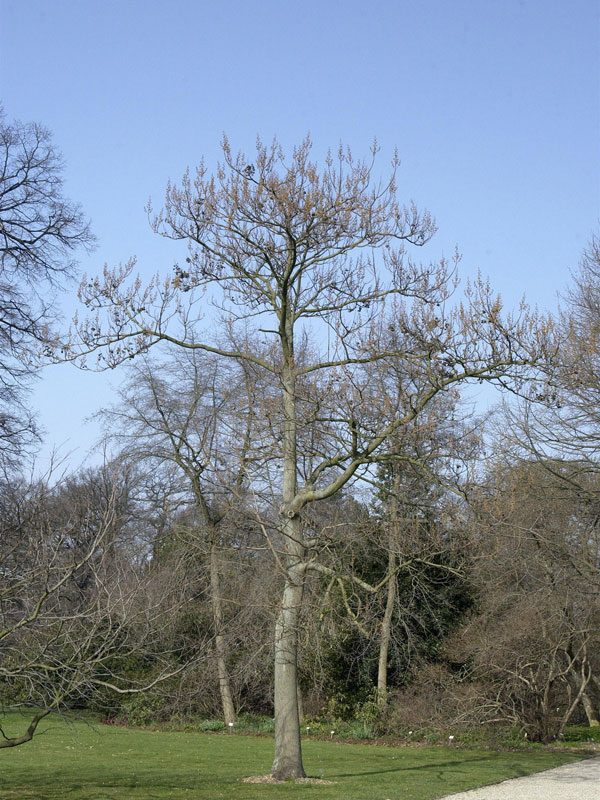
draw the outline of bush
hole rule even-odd
[[[164,723],[171,718],[169,701],[165,698],[147,693],[140,693],[129,697],[122,703],[120,713],[125,719],[128,725],[135,726],[141,726]]]
[[[207,719],[202,721],[196,726],[195,726],[197,730],[204,732],[212,732],[221,731],[225,729],[225,724],[223,720],[217,719]]]
[[[564,742],[582,742],[586,743],[591,742],[595,742],[600,743],[600,726],[596,726],[592,727],[580,725],[572,725],[566,727],[562,738]]]
[[[360,739],[370,739],[374,738],[374,731],[372,726],[366,723],[357,722],[357,723],[350,725],[347,730],[348,735],[353,738]]]

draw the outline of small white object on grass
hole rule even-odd
[[[448,737],[450,741],[454,740],[454,736],[452,735],[451,735]]]

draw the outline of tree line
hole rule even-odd
[[[3,281],[9,288],[2,327],[3,449],[0,596],[0,677],[4,704],[36,707],[28,731],[0,743],[10,747],[32,738],[39,719],[56,708],[88,707],[121,717],[220,715],[230,724],[242,710],[275,716],[275,777],[303,777],[300,719],[336,705],[350,714],[369,703],[381,728],[447,723],[513,725],[539,741],[559,736],[569,721],[584,713],[591,725],[599,723],[597,474],[595,409],[600,249],[593,239],[559,316],[544,316],[523,305],[509,313],[481,277],[460,290],[456,274],[459,259],[417,260],[436,232],[432,216],[398,200],[397,158],[382,177],[375,146],[365,161],[341,147],[317,165],[308,137],[287,155],[277,141],[257,144],[253,155],[235,154],[224,138],[222,162],[212,174],[204,163],[168,188],[163,209],[149,216],[156,234],[187,244],[186,260],[144,283],[133,260],[81,282],[79,293],[84,309],[68,334],[53,333],[48,291],[75,269],[67,253],[93,240],[81,211],[61,196],[60,165],[47,130],[3,122],[4,173],[0,182]],[[95,369],[118,369],[124,378],[118,401],[101,411],[108,462],[67,477],[26,478],[27,449],[37,434],[22,402],[24,382],[47,359]],[[500,403],[485,419],[472,414],[463,391],[473,383],[494,386]],[[31,321],[28,329],[14,319],[15,298],[33,284],[37,292],[18,306]],[[36,168],[51,182],[55,195],[37,189]],[[32,247],[42,240],[46,256]]]

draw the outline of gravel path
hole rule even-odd
[[[525,777],[507,780],[494,785],[446,796],[447,800],[600,800],[600,757],[595,757],[573,763]]]

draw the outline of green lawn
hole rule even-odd
[[[296,784],[262,785],[241,783],[241,777],[268,774],[274,745],[272,739],[231,734],[203,734],[133,730],[79,722],[70,726],[56,719],[39,725],[44,732],[26,745],[0,750],[0,800],[187,800],[263,800],[267,798],[313,798],[321,800],[425,800],[479,785],[552,767],[576,758],[573,754],[526,751],[507,753],[441,747],[399,748],[321,741],[305,741],[304,764],[308,775],[334,781],[333,785]],[[18,733],[24,726],[14,714],[3,722],[8,733]]]

